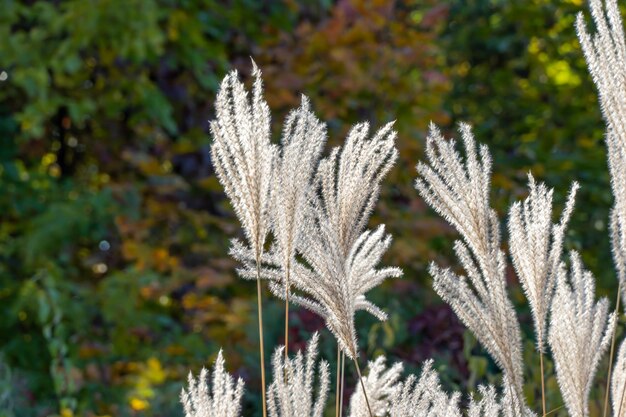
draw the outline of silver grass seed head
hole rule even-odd
[[[611,398],[612,402],[613,416],[618,417],[626,417],[626,339],[621,342],[615,362],[611,379]]]
[[[328,157],[320,162],[315,178],[313,193],[309,193],[308,203],[296,249],[303,261],[294,263],[290,281],[296,291],[290,299],[323,317],[329,329],[337,339],[341,348],[351,360],[359,352],[354,323],[354,315],[357,310],[366,310],[382,320],[386,317],[385,313],[365,298],[365,293],[380,284],[387,278],[401,276],[399,268],[376,268],[383,255],[391,243],[391,237],[386,235],[382,226],[374,231],[364,231],[371,212],[378,197],[381,181],[398,156],[394,143],[396,135],[391,124],[387,124],[372,136],[368,138],[369,128],[368,124],[359,124],[351,130],[343,148],[335,148]],[[280,286],[270,285],[273,292],[280,297]]]
[[[213,141],[211,148],[212,163],[218,178],[226,193],[242,226],[249,247],[255,254],[260,256],[269,228],[270,193],[277,151],[276,146],[270,143],[270,115],[269,108],[263,97],[261,71],[254,65],[253,75],[255,79],[251,99],[238,77],[236,71],[229,73],[221,83],[216,102],[216,119],[210,124]]]
[[[458,393],[448,394],[441,389],[437,372],[432,367],[432,360],[424,362],[421,374],[418,379],[415,375],[409,376],[404,382],[400,383],[391,398],[389,415],[396,417],[461,417],[462,415],[459,406],[460,395]]]
[[[296,253],[296,246],[304,229],[303,224],[306,220],[306,207],[312,191],[313,180],[326,139],[326,125],[319,121],[311,110],[308,98],[303,95],[301,106],[288,115],[284,125],[280,151],[277,160],[272,190],[272,208],[271,212],[272,232],[275,238],[275,249],[278,263],[285,276],[289,275]]]
[[[209,371],[203,368],[198,379],[194,379],[191,373],[189,373],[187,390],[182,389],[180,398],[184,409],[185,417],[239,417],[241,409],[241,401],[244,390],[244,382],[239,378],[235,384],[233,378],[225,370],[225,363],[221,349],[213,368],[213,375],[211,386],[209,386]]]
[[[495,387],[491,385],[487,386],[480,385],[478,389],[481,399],[477,401],[475,398],[471,398],[468,410],[467,417],[500,417],[502,406],[498,399]]]
[[[595,283],[593,275],[584,269],[578,252],[571,251],[571,262],[569,278],[564,263],[561,263],[558,273],[555,293],[551,312],[548,339],[555,363],[557,379],[568,413],[574,417],[587,417],[589,413],[588,398],[595,373],[599,362],[610,342],[616,319],[614,314],[608,311],[609,303],[605,297],[595,302]]]
[[[368,367],[367,376],[363,377],[363,382],[374,417],[383,417],[387,416],[390,408],[390,401],[400,387],[399,383],[403,369],[403,364],[399,362],[390,367],[386,367],[386,358],[380,355],[376,360],[368,362]],[[350,417],[369,417],[369,410],[363,393],[363,389],[360,383],[358,383],[350,399]]]
[[[529,172],[529,196],[521,203],[514,203],[510,209],[508,225],[509,233],[509,244],[512,261],[531,309],[535,329],[537,348],[539,352],[544,352],[546,333],[546,322],[551,303],[566,230],[573,209],[575,196],[579,187],[577,183],[573,183],[559,224],[552,224],[552,214],[553,190],[548,188],[542,183],[537,184]]]
[[[270,417],[322,417],[324,411],[330,384],[330,373],[328,363],[322,359],[319,363],[318,369],[316,373],[318,350],[319,334],[315,333],[307,345],[306,352],[299,351],[296,356],[285,361],[282,346],[276,349],[272,360],[274,380],[269,387],[267,394],[268,409]],[[317,386],[317,398],[314,399],[316,388]]]
[[[613,256],[622,290],[622,297],[626,298],[626,272],[624,266],[626,262],[626,231],[626,101],[623,96],[626,89],[626,44],[623,25],[617,0],[589,0],[589,6],[595,29],[593,34],[587,29],[583,12],[578,13],[575,25],[579,41],[585,57],[589,71],[598,90],[600,106],[607,128],[605,137],[607,148],[607,156],[613,194],[615,199],[611,217],[611,239]]]
[[[396,134],[392,129],[392,124],[387,124],[370,138],[368,124],[360,124],[352,129],[343,148],[335,148],[328,157],[321,161],[309,190],[302,192],[309,184],[306,174],[298,186],[294,185],[284,188],[298,201],[297,207],[286,212],[282,211],[287,204],[273,204],[271,209],[276,243],[269,252],[261,253],[261,278],[269,279],[269,289],[278,297],[285,298],[285,259],[289,259],[290,286],[295,290],[289,299],[323,317],[327,326],[337,339],[341,348],[351,359],[356,356],[358,349],[354,320],[355,311],[365,310],[381,320],[386,319],[386,313],[365,298],[365,294],[388,278],[401,276],[401,269],[393,267],[376,268],[391,243],[391,239],[382,226],[373,231],[364,230],[380,189],[380,183],[397,158],[397,151],[394,144]],[[317,163],[322,129],[308,109],[306,99],[302,107],[290,116],[286,124],[282,154],[278,159],[274,172],[279,178],[282,166],[296,165],[296,156],[302,154],[295,146],[314,148],[309,159],[312,170]],[[256,259],[253,250],[241,242],[234,239],[230,254],[243,265],[237,270],[243,278],[256,279]],[[305,143],[302,135],[293,133],[314,130],[319,141],[313,140],[313,145]],[[289,168],[285,170],[285,184],[293,179]],[[273,196],[277,202],[280,186],[275,184]],[[293,225],[293,233],[283,233],[286,225]],[[288,156],[293,162],[283,162]]]
[[[460,233],[462,240],[455,242],[455,252],[467,276],[459,276],[450,269],[443,269],[432,263],[429,270],[434,279],[434,289],[453,309],[466,326],[471,330],[504,372],[504,379],[513,392],[519,411],[524,409],[521,332],[514,308],[508,297],[506,289],[506,261],[501,245],[499,221],[489,202],[491,165],[491,157],[487,148],[483,144],[477,147],[469,125],[461,124],[459,128],[465,150],[465,159],[457,152],[455,141],[446,141],[436,125],[431,124],[426,147],[427,162],[420,162],[417,167],[418,175],[415,185],[420,194],[428,204]]]

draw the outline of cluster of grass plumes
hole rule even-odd
[[[588,417],[590,389],[602,356],[611,345],[611,365],[620,297],[612,314],[607,299],[596,300],[594,277],[586,271],[577,252],[570,252],[569,268],[563,253],[564,239],[579,184],[573,183],[559,222],[553,223],[553,191],[529,175],[529,197],[512,205],[507,219],[509,255],[530,306],[542,380],[542,405],[530,404],[525,399],[521,327],[508,293],[506,276],[507,254],[503,248],[500,219],[490,203],[492,160],[486,145],[477,146],[470,125],[459,125],[464,151],[460,152],[454,140],[445,139],[436,126],[432,125],[426,143],[426,160],[417,165],[416,189],[428,204],[458,231],[460,238],[453,246],[463,272],[430,264],[435,291],[446,301],[489,353],[502,372],[501,386],[481,386],[462,409],[460,393],[445,393],[430,360],[422,364],[422,374],[402,377],[403,364],[387,366],[384,356],[370,362],[366,376],[361,375],[358,343],[354,322],[357,310],[365,310],[380,320],[386,320],[386,312],[366,299],[366,293],[387,279],[402,275],[397,267],[378,267],[392,240],[382,226],[367,231],[368,220],[377,200],[382,180],[397,158],[392,122],[371,135],[367,122],[353,126],[343,147],[333,149],[327,158],[321,158],[326,138],[326,126],[316,118],[307,99],[287,117],[280,145],[271,143],[269,109],[262,96],[261,73],[255,66],[252,100],[234,72],[224,78],[217,101],[217,119],[211,124],[214,140],[212,155],[217,174],[243,226],[246,242],[232,241],[231,255],[240,262],[239,275],[257,281],[264,416],[269,408],[270,417],[322,417],[330,385],[330,369],[325,361],[316,364],[318,335],[314,335],[305,352],[289,358],[289,303],[297,303],[321,316],[338,343],[335,416],[342,415],[343,360],[352,359],[360,379],[348,406],[350,417],[410,417],[501,416],[522,417],[546,414],[543,355],[551,355],[565,408],[572,417]],[[616,0],[590,0],[591,10],[597,33],[592,36],[586,30],[583,16],[578,16],[577,29],[589,68],[600,92],[600,101],[607,124],[608,157],[615,203],[610,219],[614,258],[621,289],[626,267],[626,43]],[[187,417],[238,415],[243,387],[226,375],[219,355],[210,394],[204,370],[198,382],[190,378],[190,388],[181,395]],[[273,294],[285,300],[285,346],[277,348],[273,358],[273,382],[265,395],[261,280],[266,280]],[[609,368],[605,416],[611,391],[614,417],[625,417],[626,341],[621,344],[614,368]]]

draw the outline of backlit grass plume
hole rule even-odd
[[[547,188],[543,183],[537,184],[531,174],[529,174],[529,196],[522,202],[517,202],[510,207],[508,225],[510,238],[509,245],[512,259],[518,276],[530,305],[535,329],[537,348],[543,354],[546,336],[546,322],[555,286],[557,273],[560,262],[565,232],[572,213],[578,184],[574,182],[560,220],[558,224],[552,224],[552,202],[553,190]]]
[[[469,125],[461,124],[459,128],[466,152],[466,160],[462,159],[453,140],[446,141],[436,127],[432,124],[427,140],[426,152],[428,163],[420,162],[417,167],[419,176],[415,186],[428,204],[458,230],[463,239],[455,242],[454,249],[467,276],[458,275],[450,269],[444,269],[432,263],[429,271],[434,278],[434,289],[451,307],[491,355],[504,373],[503,385],[515,400],[516,415],[524,415],[525,403],[523,396],[523,369],[520,327],[512,304],[507,296],[505,271],[506,265],[505,255],[501,249],[500,227],[496,212],[489,206],[491,159],[487,146],[481,145],[477,154],[474,138]]]
[[[403,364],[398,362],[388,368],[386,365],[386,359],[383,355],[368,363],[368,374],[363,379],[363,384],[367,392],[373,415],[376,417],[386,417],[390,407],[390,403],[391,399],[401,387],[400,382],[401,375],[403,368]],[[369,417],[366,401],[365,403],[362,386],[358,384],[350,400],[350,417]]]
[[[264,350],[260,267],[265,242],[270,226],[271,189],[276,158],[276,147],[270,143],[270,117],[269,108],[263,97],[261,75],[260,70],[253,64],[254,85],[251,101],[243,85],[238,79],[236,72],[232,72],[225,77],[221,84],[216,101],[216,120],[211,122],[211,131],[214,139],[211,148],[212,162],[217,175],[241,223],[250,250],[254,255],[256,269],[260,362],[262,385],[263,416],[266,417]]]
[[[398,417],[461,417],[462,415],[459,406],[460,395],[458,393],[448,394],[442,390],[439,384],[439,376],[432,367],[432,360],[428,360],[424,364],[419,378],[413,375],[409,376],[405,381],[399,384],[398,388],[392,396],[390,403],[390,407],[389,416]]]
[[[268,106],[263,97],[261,74],[259,69],[254,65],[253,75],[255,79],[251,101],[243,85],[238,79],[236,71],[229,73],[222,82],[216,100],[216,119],[210,123],[213,140],[211,148],[212,164],[242,226],[248,244],[258,258],[262,255],[264,245],[270,226],[270,209],[273,172],[275,163],[276,147],[270,143],[270,115]]]
[[[559,267],[566,229],[574,207],[574,200],[578,186],[577,182],[573,184],[559,223],[552,224],[552,202],[553,190],[547,188],[543,183],[537,184],[529,172],[529,196],[522,202],[517,202],[510,207],[508,224],[509,234],[509,244],[512,261],[531,309],[536,338],[536,345],[540,355],[540,362],[542,405],[543,414],[547,413],[545,398],[544,358],[546,338],[546,322],[553,296],[557,273]]]
[[[273,355],[273,370],[274,380],[268,389],[268,408],[270,417],[322,417],[324,412],[330,383],[330,375],[328,363],[323,360],[319,362],[318,372],[316,372],[318,350],[319,334],[315,333],[309,342],[304,355],[300,350],[293,359],[284,360],[282,351],[285,347],[279,347]],[[317,398],[314,399],[314,392],[317,392]]]
[[[491,386],[479,386],[478,390],[482,398],[479,400],[472,398],[469,405],[467,416],[470,417],[500,417],[501,415],[502,406],[498,400],[495,387]]]
[[[265,173],[271,180],[271,192],[262,187],[262,210],[247,210],[260,200],[237,200],[236,211],[245,215],[249,212],[260,215],[260,222],[251,224],[263,224],[261,238],[253,242],[265,242],[268,218],[275,239],[270,252],[264,253],[262,246],[233,241],[231,255],[243,264],[238,273],[245,278],[269,278],[271,292],[286,300],[286,313],[289,299],[321,315],[336,338],[342,351],[354,361],[359,373],[357,359],[358,345],[354,323],[354,315],[357,310],[365,310],[384,321],[386,314],[366,299],[365,294],[387,278],[401,276],[400,269],[392,267],[376,268],[391,242],[391,235],[385,234],[383,225],[372,231],[364,230],[380,191],[380,183],[398,157],[394,142],[396,135],[391,122],[370,137],[368,123],[359,124],[352,128],[343,147],[333,149],[330,155],[317,164],[325,138],[325,128],[310,111],[308,100],[304,99],[301,108],[291,113],[285,124],[282,146],[279,150],[267,140],[262,144],[269,158]],[[235,99],[217,99],[220,103],[246,102],[243,87],[230,76],[225,82],[236,86]],[[238,198],[253,181],[243,174],[242,180],[233,185],[224,180],[230,188],[239,192],[233,194]],[[255,100],[262,101],[258,73],[255,85]],[[240,103],[241,120],[246,120],[248,108]],[[233,159],[246,159],[245,153],[235,153]],[[234,128],[230,135],[238,134],[239,128]],[[249,240],[258,235],[247,233]],[[266,105],[259,104],[258,108],[266,109]],[[291,285],[297,290],[292,296]],[[269,117],[258,117],[265,122]],[[231,123],[238,126],[239,119]],[[265,201],[269,195],[271,204]],[[286,336],[288,319],[286,314]]]
[[[612,251],[619,284],[615,311],[618,315],[620,308],[620,296],[626,296],[626,125],[626,101],[624,97],[626,89],[626,42],[622,20],[616,0],[588,0],[596,32],[592,34],[588,32],[582,11],[578,15],[576,21],[576,31],[592,78],[598,89],[600,105],[607,129],[606,133],[607,157],[614,201],[609,220]],[[603,414],[606,417],[608,409],[609,393],[608,383],[611,379],[612,366],[615,344],[615,332],[611,341],[608,375]]]
[[[598,89],[601,108],[607,127],[606,138],[608,162],[614,198],[612,225],[611,231],[613,235],[613,253],[616,263],[622,290],[626,290],[624,283],[625,275],[624,267],[626,256],[626,189],[626,102],[624,96],[626,89],[626,45],[622,21],[616,0],[588,0],[596,31],[592,36],[587,30],[582,12],[578,14],[576,22],[577,33],[591,76]]]
[[[626,339],[621,344],[619,349],[613,370],[613,374],[611,382],[611,391],[613,415],[616,417],[622,417],[626,416]]]
[[[311,194],[314,177],[326,139],[326,126],[316,118],[310,107],[309,99],[303,96],[301,106],[289,114],[285,122],[280,146],[274,165],[271,190],[270,223],[274,241],[270,252],[262,254],[261,258],[265,266],[261,272],[261,277],[269,279],[272,292],[285,300],[285,354],[287,359],[289,345],[288,332],[289,307],[291,283],[298,243],[305,228],[307,205]],[[257,277],[255,251],[238,241],[234,241],[230,253],[234,258],[242,263],[239,273],[243,278],[253,279]]]
[[[275,238],[275,254],[282,273],[281,279],[275,281],[270,285],[278,285],[283,288],[274,289],[274,292],[281,291],[285,301],[285,354],[287,359],[289,347],[289,333],[288,329],[289,317],[289,299],[291,283],[290,278],[296,254],[296,247],[303,229],[302,224],[306,221],[305,216],[306,206],[315,172],[326,140],[326,126],[319,121],[311,111],[308,99],[303,96],[301,107],[290,114],[285,123],[281,144],[280,154],[276,165],[272,198],[272,231]]]
[[[181,393],[181,401],[184,409],[185,417],[240,417],[241,405],[241,400],[243,395],[244,385],[243,381],[240,379],[235,383],[233,378],[225,370],[225,363],[221,350],[214,365],[211,385],[209,388],[209,371],[203,368],[197,380],[193,378],[192,373],[189,374],[187,390],[183,389]]]
[[[310,196],[306,220],[303,224],[299,250],[305,262],[297,265],[293,272],[293,284],[300,292],[293,295],[293,300],[321,316],[347,356],[352,359],[356,358],[358,346],[354,324],[354,315],[357,310],[365,310],[382,320],[386,318],[385,313],[365,298],[365,293],[377,286],[387,278],[401,276],[399,268],[388,267],[375,269],[391,242],[391,237],[385,233],[383,225],[373,231],[363,231],[379,192],[381,180],[391,167],[397,156],[397,151],[394,145],[395,134],[390,123],[378,131],[372,138],[368,138],[368,124],[361,124],[354,127],[349,134],[343,149],[335,148],[329,157],[321,161],[316,177],[316,190]]]
[[[595,280],[590,272],[584,270],[581,259],[577,252],[571,251],[570,280],[562,262],[558,272],[556,289],[552,306],[548,339],[555,361],[557,378],[567,409],[571,417],[585,417],[589,415],[588,398],[595,373],[599,362],[610,342],[616,316],[608,312],[609,306],[608,299],[603,298],[595,302]]]

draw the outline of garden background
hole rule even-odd
[[[3,0],[0,9],[0,417],[79,416],[182,416],[177,397],[188,372],[211,364],[222,346],[229,370],[246,380],[244,416],[261,415],[254,283],[238,279],[227,253],[229,240],[241,232],[210,166],[208,125],[219,80],[233,67],[249,82],[252,56],[263,72],[277,139],[287,111],[299,105],[301,93],[310,97],[316,114],[328,124],[331,145],[340,144],[352,122],[367,120],[377,127],[395,118],[401,157],[385,183],[372,223],[386,223],[395,240],[384,263],[401,266],[405,276],[371,292],[371,298],[388,312],[391,319],[381,324],[365,314],[356,316],[363,354],[370,359],[382,353],[418,368],[421,361],[433,357],[447,389],[474,390],[480,383],[497,381],[497,368],[432,290],[426,267],[431,260],[455,266],[451,247],[456,234],[430,211],[414,190],[415,165],[423,156],[425,133],[431,119],[451,134],[459,120],[473,123],[478,141],[489,145],[494,156],[494,202],[504,221],[509,204],[525,195],[527,171],[554,187],[559,207],[573,179],[582,184],[567,246],[581,250],[586,264],[598,279],[598,292],[614,299],[616,287],[606,227],[611,199],[597,96],[573,30],[575,13],[585,8],[582,0],[403,0],[301,0],[107,0],[27,1]],[[529,337],[525,348],[528,403],[539,405],[539,376],[529,311],[511,268],[511,295]],[[266,349],[271,352],[282,340],[283,305],[265,292]],[[293,308],[291,337],[293,348],[302,347],[312,332],[323,328],[323,322],[307,311]],[[549,407],[561,405],[551,363],[547,364]],[[334,370],[335,345],[326,330],[322,330],[322,353]],[[603,394],[604,363],[592,396],[591,412],[596,413]],[[355,381],[347,369],[346,401]]]

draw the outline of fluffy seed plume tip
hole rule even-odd
[[[319,335],[316,331],[311,338],[304,352],[300,351],[292,358],[285,360],[283,356],[283,346],[277,348],[272,359],[274,377],[274,381],[269,387],[267,396],[269,413],[270,417],[322,417],[326,402],[330,383],[330,372],[328,363],[322,359],[317,367],[317,363]]]
[[[211,385],[209,387],[209,371],[204,367],[196,380],[190,371],[188,378],[188,386],[187,390],[183,389],[180,397],[186,417],[240,417],[241,401],[244,390],[244,383],[240,378],[235,382],[231,375],[228,374],[225,369],[225,361],[223,356],[221,349],[214,364]]]

